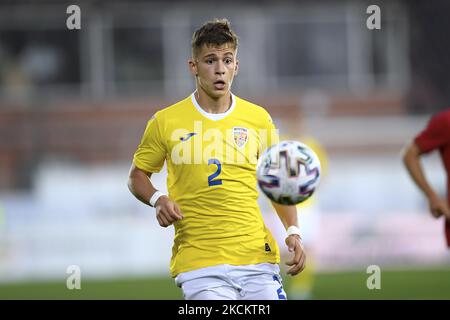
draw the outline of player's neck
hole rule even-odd
[[[194,94],[196,100],[198,104],[205,112],[213,114],[217,114],[224,113],[231,107],[232,103],[232,99],[230,90],[226,95],[219,98],[215,99],[209,96],[204,92],[200,92],[198,89]]]

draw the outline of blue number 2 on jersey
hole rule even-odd
[[[221,173],[221,164],[219,160],[215,159],[209,159],[208,161],[208,165],[214,164],[217,165],[217,171],[212,174],[209,176],[208,177],[208,185],[211,186],[220,185],[222,184],[222,180],[221,179],[213,180],[215,178]]]

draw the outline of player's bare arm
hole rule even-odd
[[[128,188],[135,197],[145,204],[150,205],[149,200],[157,190],[153,185],[150,180],[152,173],[143,170],[138,168],[133,164],[130,169],[128,184]],[[156,217],[160,226],[167,227],[176,221],[181,220],[183,216],[179,207],[175,202],[169,199],[166,195],[162,195],[155,203],[156,213]]]
[[[289,252],[295,253],[291,260],[287,261],[286,265],[290,266],[286,273],[294,276],[298,274],[303,271],[306,266],[306,255],[302,244],[300,235],[293,234],[286,237],[285,242],[288,248]],[[298,222],[297,211],[296,206],[290,206],[282,205],[272,202],[272,204],[276,211],[279,217],[286,229],[292,226],[298,227]]]
[[[419,148],[415,142],[412,142],[406,146],[403,155],[403,160],[404,164],[413,180],[417,186],[421,189],[428,199],[430,212],[436,219],[443,215],[449,219],[450,219],[450,211],[448,206],[445,200],[441,199],[434,190],[429,184],[424,173],[420,160],[421,152]]]

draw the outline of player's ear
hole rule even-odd
[[[238,68],[239,62],[239,60],[236,60],[235,67],[235,71],[234,75],[237,75],[238,74],[239,66]]]
[[[198,74],[197,65],[193,59],[189,59],[188,62],[190,71],[193,76],[197,76]]]

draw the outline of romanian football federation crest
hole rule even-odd
[[[235,144],[240,148],[242,148],[247,143],[248,139],[248,129],[243,127],[233,127],[233,136]]]

